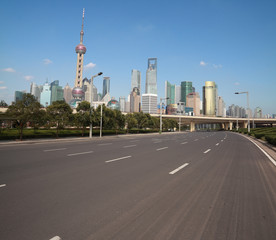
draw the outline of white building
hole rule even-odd
[[[155,94],[143,94],[142,97],[142,109],[143,113],[145,113],[156,114],[157,112],[157,95]]]

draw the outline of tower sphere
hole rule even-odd
[[[86,47],[82,44],[78,44],[75,49],[76,53],[85,54],[86,52]]]
[[[84,97],[85,94],[82,88],[78,87],[74,87],[76,88],[73,88],[72,93],[73,97],[76,98],[80,99]]]

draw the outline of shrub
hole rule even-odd
[[[275,146],[276,146],[276,135],[266,135],[265,138],[267,142]]]

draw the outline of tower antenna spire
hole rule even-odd
[[[83,42],[83,37],[84,33],[83,29],[84,23],[84,18],[85,8],[83,8],[82,24],[80,36],[80,41],[81,45]]]

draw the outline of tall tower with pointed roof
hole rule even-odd
[[[75,50],[77,54],[77,65],[76,70],[75,87],[82,87],[82,79],[83,65],[83,61],[84,55],[86,52],[86,48],[83,44],[83,37],[84,33],[83,29],[84,23],[84,10],[83,8],[82,25],[80,35],[80,43],[76,46]]]

